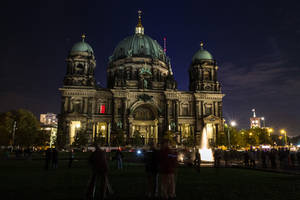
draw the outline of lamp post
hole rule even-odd
[[[261,117],[261,119],[263,122],[263,128],[265,128],[265,118],[263,117]]]
[[[287,134],[285,130],[283,129],[281,129],[280,132],[283,136],[284,134],[285,146],[287,145]]]
[[[228,148],[231,149],[230,138],[230,130],[229,132],[230,127],[231,125],[231,127],[235,127],[236,126],[236,122],[235,121],[231,121],[230,124],[230,126],[228,124]]]

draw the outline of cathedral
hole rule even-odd
[[[217,73],[218,67],[216,61],[210,53],[204,49],[202,42],[199,50],[191,57],[191,65],[187,67],[189,74],[189,91],[177,91],[177,83],[174,77],[169,57],[167,57],[166,52],[157,41],[145,34],[141,18],[141,12],[139,11],[138,20],[134,34],[123,39],[115,48],[108,61],[107,68],[107,88],[100,87],[96,83],[94,74],[96,63],[93,48],[87,43],[84,34],[81,41],[73,45],[66,60],[67,69],[63,82],[63,87],[59,89],[61,93],[61,112],[59,116],[59,128],[66,142],[66,146],[71,145],[74,141],[76,134],[80,131],[87,135],[89,143],[94,142],[97,138],[101,138],[105,145],[110,145],[115,136],[120,133],[128,145],[131,139],[137,135],[141,138],[144,145],[152,142],[157,143],[169,132],[179,146],[191,137],[195,144],[199,146],[203,129],[206,129],[209,144],[214,145],[218,134],[224,130],[222,112],[222,99],[224,95],[221,91],[221,86],[217,79]]]

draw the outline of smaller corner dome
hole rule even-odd
[[[194,55],[192,59],[193,62],[197,60],[213,60],[213,56],[206,50],[203,47],[203,43],[201,43],[200,46],[201,46],[200,50],[197,51]]]
[[[87,43],[83,41],[79,42],[73,45],[72,50],[71,48],[71,52],[86,52],[93,53],[93,50],[91,46]]]
[[[72,53],[77,52],[85,52],[94,53],[92,48],[89,44],[84,41],[84,40],[86,36],[84,35],[82,35],[82,41],[75,43],[72,48],[70,52]]]

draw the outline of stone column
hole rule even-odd
[[[158,142],[158,123],[156,123],[155,126],[154,134],[155,140],[156,145]]]
[[[82,113],[87,114],[88,102],[86,96],[84,99],[83,97],[84,111],[84,112]]]
[[[122,98],[122,109],[123,113],[122,111],[123,117],[122,121],[123,125],[123,130],[125,131],[127,127],[126,115],[127,113],[126,114],[127,109],[127,105],[126,98]]]
[[[168,129],[169,123],[169,103],[170,103],[168,99],[166,100],[165,109],[165,131],[169,130]]]
[[[71,98],[70,101],[70,112],[71,112],[75,111],[73,109],[73,104]]]
[[[96,102],[94,98],[92,100],[92,107],[91,114],[93,115],[95,112]]]

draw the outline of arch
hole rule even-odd
[[[158,106],[151,102],[147,102],[139,101],[135,103],[131,106],[130,111],[129,117],[130,116],[132,119],[134,116],[134,114],[136,110],[140,107],[142,107],[150,109],[152,111],[154,119],[158,119],[159,113],[160,110]]]

